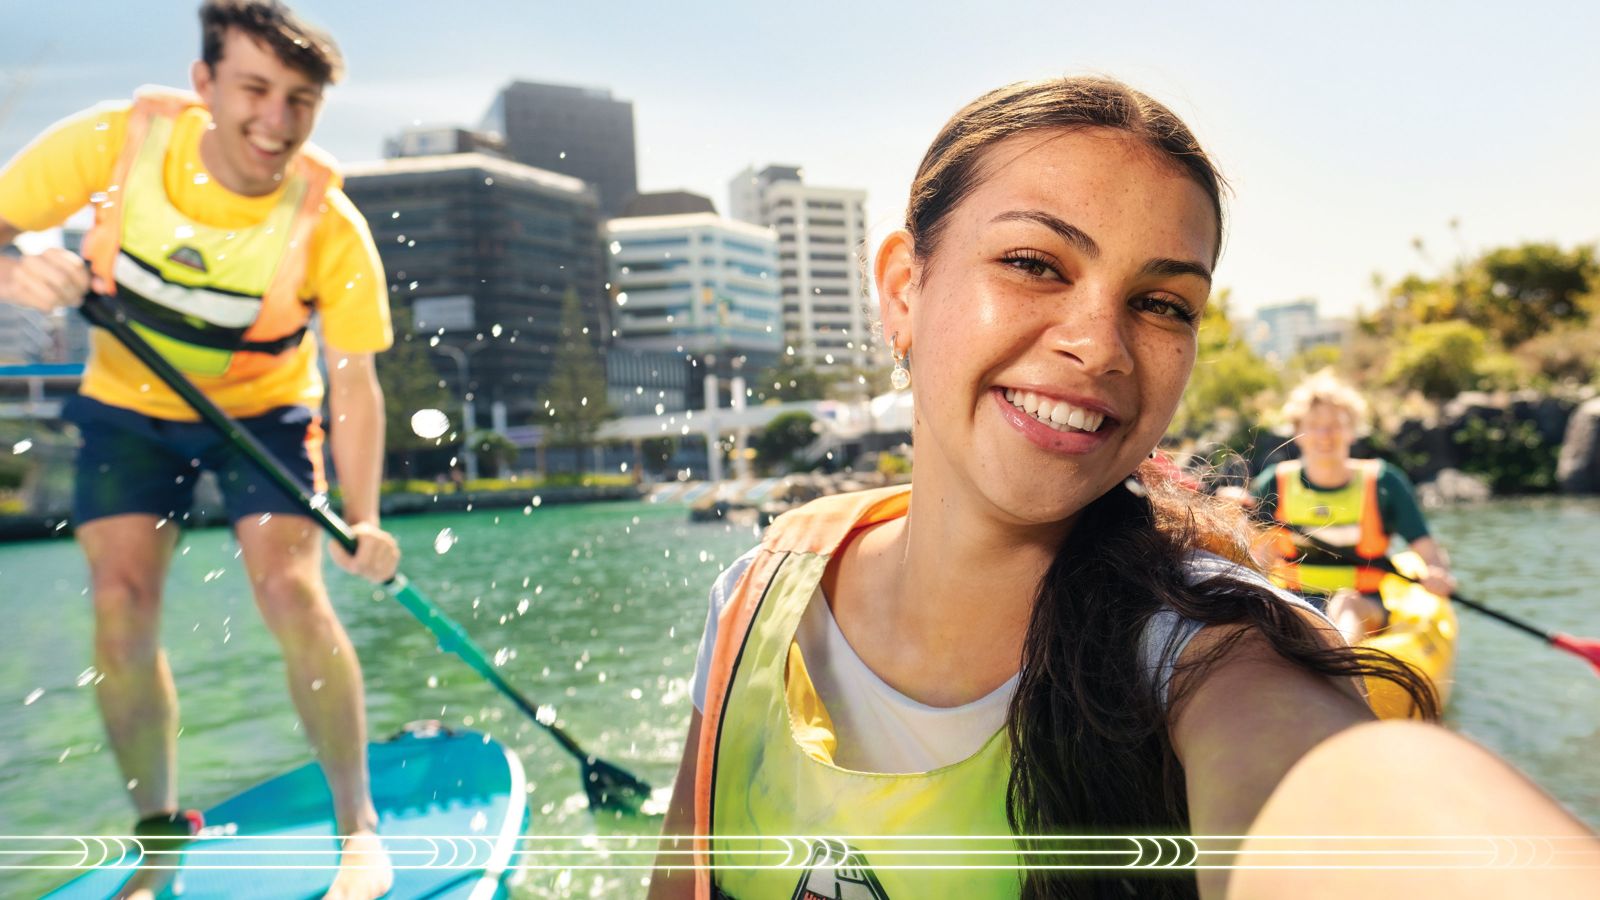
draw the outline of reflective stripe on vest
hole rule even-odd
[[[1302,481],[1302,462],[1295,460],[1278,463],[1275,519],[1297,530],[1310,533],[1327,544],[1347,549],[1366,560],[1386,556],[1391,538],[1383,526],[1377,498],[1377,485],[1381,464],[1376,460],[1351,460],[1352,477],[1345,486],[1332,490],[1310,488]],[[1277,538],[1277,550],[1283,561],[1274,569],[1273,578],[1289,590],[1327,594],[1348,587],[1367,593],[1376,593],[1385,573],[1380,569],[1368,566],[1334,565],[1309,565],[1298,562],[1301,552],[1287,532]]]
[[[109,202],[98,205],[96,224],[84,241],[84,254],[98,276],[114,284],[134,327],[181,370],[193,375],[248,378],[280,365],[304,338],[312,309],[300,300],[310,236],[335,175],[314,153],[299,153],[289,169],[282,193],[265,219],[250,227],[224,230],[186,217],[172,203],[165,186],[165,161],[178,117],[200,102],[190,94],[148,89],[140,92],[130,112],[125,143],[117,162]]]
[[[789,696],[797,690],[813,692],[799,665],[803,685],[785,684],[796,630],[832,556],[857,529],[905,515],[910,491],[892,488],[823,498],[776,520],[723,612],[712,656],[698,754],[696,809],[697,896],[742,898],[821,896],[869,900],[931,897],[1014,898],[1020,893],[1021,875],[1005,806],[1010,769],[1010,745],[1003,728],[968,759],[924,774],[876,774],[847,771],[808,754],[796,740]],[[919,871],[905,867],[931,864],[952,867]]]

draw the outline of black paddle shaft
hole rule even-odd
[[[314,493],[285,470],[255,436],[219,408],[140,335],[133,328],[117,299],[94,293],[87,295],[81,307],[82,314],[93,324],[109,331],[159,378],[179,395],[202,419],[222,433],[227,440],[246,454],[258,468],[291,496],[298,499],[302,508],[312,517],[349,553],[356,553],[357,539],[347,523],[331,509],[326,495]]]
[[[1389,557],[1366,558],[1347,549],[1329,544],[1310,534],[1296,530],[1295,540],[1302,548],[1311,550],[1313,554],[1344,564],[1377,568],[1411,582],[1419,584],[1421,580],[1400,572]],[[1518,618],[1463,596],[1458,593],[1452,593],[1449,599],[1551,644],[1558,643],[1555,635]]]
[[[357,539],[347,523],[331,509],[328,498],[299,483],[249,431],[220,409],[139,334],[133,328],[124,309],[114,297],[92,293],[86,296],[80,310],[91,323],[110,332],[158,377],[284,491],[299,501],[299,505],[350,554],[356,553]],[[621,768],[588,753],[558,726],[540,717],[537,707],[497,673],[458,625],[416,592],[398,571],[385,583],[396,589],[395,597],[441,639],[440,644],[456,654],[558,741],[562,748],[579,760],[584,776],[584,786],[592,805],[599,807],[623,805],[633,807],[650,793],[649,785]]]

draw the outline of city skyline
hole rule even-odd
[[[333,91],[314,139],[348,163],[378,158],[385,139],[414,124],[474,126],[503,86],[517,79],[604,89],[635,106],[640,190],[688,189],[725,203],[727,179],[749,164],[798,163],[812,182],[866,189],[870,251],[897,223],[912,172],[926,144],[949,113],[984,90],[1020,78],[1079,72],[1114,74],[1169,104],[1192,124],[1234,185],[1230,232],[1217,278],[1241,312],[1299,297],[1315,297],[1330,316],[1373,304],[1371,273],[1429,272],[1465,252],[1522,241],[1592,243],[1600,233],[1600,172],[1587,149],[1600,140],[1600,121],[1567,98],[1600,82],[1600,65],[1583,37],[1596,32],[1595,11],[1540,2],[1519,7],[1515,16],[1488,4],[1393,8],[1371,3],[1337,11],[1243,4],[1222,11],[1161,2],[1133,14],[1026,2],[977,13],[953,4],[817,5],[802,13],[710,3],[669,11],[629,3],[607,7],[605,18],[580,5],[465,2],[448,6],[318,2],[296,6],[336,35],[350,60],[351,79]],[[54,120],[99,101],[125,98],[141,82],[183,83],[199,41],[191,5],[139,11],[140,41],[126,41],[131,12],[96,0],[83,9],[33,9],[0,35],[0,155],[8,156]]]

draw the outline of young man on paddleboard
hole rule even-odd
[[[146,88],[130,102],[96,107],[55,124],[0,170],[0,247],[23,232],[53,227],[90,202],[96,218],[80,257],[59,248],[17,258],[0,256],[0,299],[41,311],[76,306],[88,291],[116,293],[137,329],[226,412],[241,420],[305,483],[323,491],[321,407],[324,391],[309,317],[320,315],[333,428],[331,449],[347,519],[360,540],[355,556],[330,548],[339,566],[377,582],[392,576],[399,561],[397,542],[379,527],[378,497],[383,455],[383,405],[373,357],[392,343],[384,272],[364,219],[342,191],[330,160],[307,142],[328,87],[342,76],[342,57],[331,39],[273,0],[206,0],[200,10],[203,55],[190,68],[194,93]],[[111,336],[96,330],[80,390],[63,412],[80,430],[73,517],[92,583],[98,698],[111,745],[139,816],[136,835],[180,837],[193,828],[178,805],[176,782],[177,701],[172,675],[158,638],[162,584],[203,469],[215,471],[259,608],[284,653],[291,696],[332,790],[339,833],[347,836],[329,898],[380,897],[393,881],[368,785],[362,676],[355,653],[332,608],[322,579],[318,527]],[[137,871],[119,896],[153,897],[172,879],[171,868]]]

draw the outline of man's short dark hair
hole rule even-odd
[[[284,4],[275,0],[204,0],[199,11],[202,33],[202,61],[213,70],[222,57],[226,32],[231,28],[239,30],[272,50],[284,64],[301,72],[320,85],[336,84],[343,75],[344,61],[338,47],[327,33],[307,23]]]

